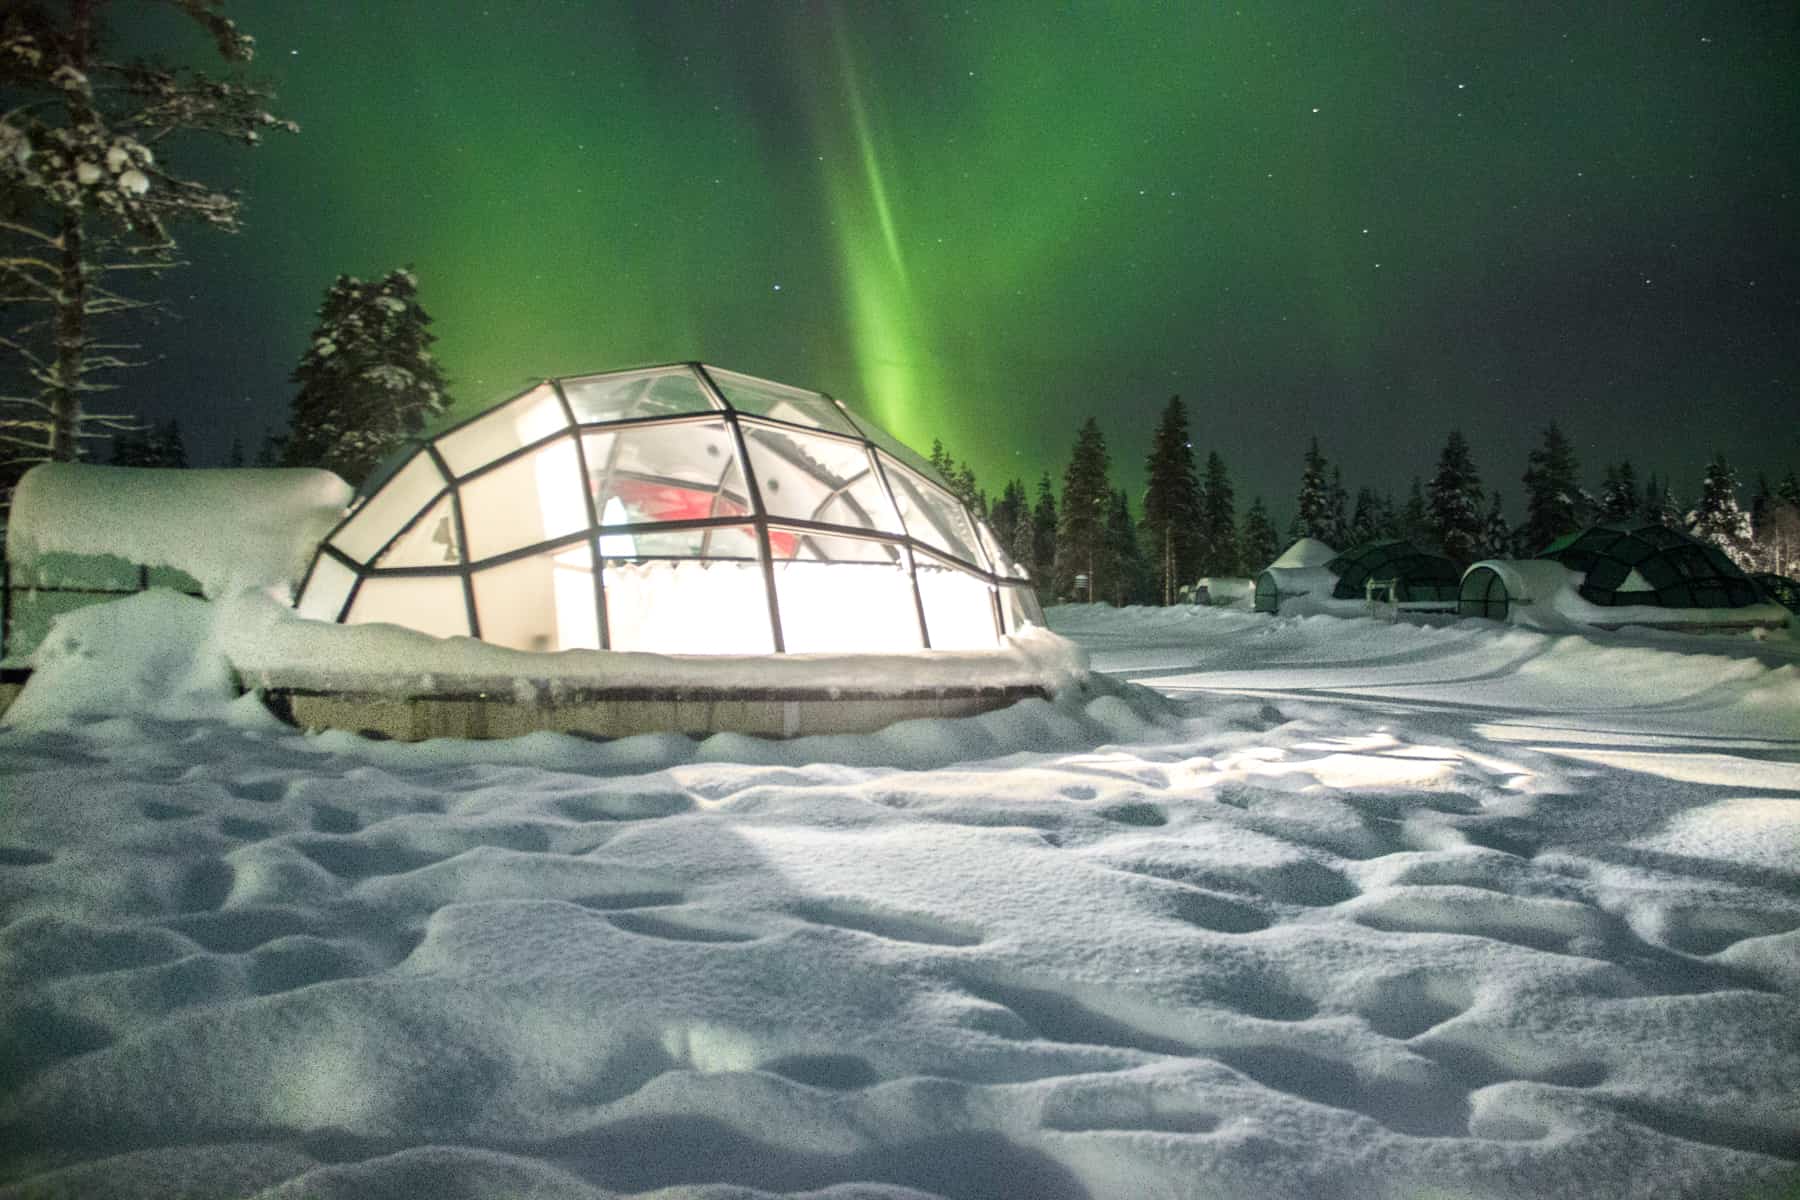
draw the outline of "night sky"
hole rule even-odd
[[[695,358],[830,391],[924,449],[936,435],[996,493],[1007,477],[1059,476],[1080,420],[1097,415],[1136,505],[1152,426],[1171,393],[1187,401],[1198,453],[1221,451],[1244,504],[1260,492],[1285,523],[1310,434],[1356,486],[1396,490],[1431,471],[1448,430],[1462,428],[1485,478],[1519,515],[1525,454],[1553,416],[1572,437],[1592,487],[1605,461],[1627,456],[1692,496],[1708,454],[1723,450],[1747,481],[1800,463],[1800,7],[1786,3],[1150,3],[591,3],[584,0],[387,0],[371,5],[239,0],[228,6],[260,41],[257,69],[304,132],[220,158],[209,176],[246,192],[246,232],[235,238],[189,233],[191,267],[166,281],[182,320],[153,332],[163,362],[137,379],[149,416],[180,415],[194,459],[221,462],[234,433],[253,451],[266,430],[286,426],[293,368],[330,279],[414,264],[462,416],[548,375]]]

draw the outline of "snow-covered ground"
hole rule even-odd
[[[875,736],[776,743],[736,737],[402,745],[286,731],[245,701],[207,707],[208,676],[168,659],[184,704],[0,733],[0,1194],[42,1196],[439,1196],[1222,1197],[1752,1196],[1780,1194],[1800,1176],[1800,658],[1794,642],[1635,636],[1556,637],[1473,622],[1429,627],[1232,611],[1062,609],[1051,620],[1108,670],[1166,693],[1075,694],[965,721],[913,723]]]

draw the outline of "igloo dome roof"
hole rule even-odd
[[[1753,583],[1720,549],[1676,530],[1653,524],[1630,526],[1601,524],[1557,540],[1536,557],[1554,560],[1584,575],[1578,590],[1582,597],[1599,606],[1642,605],[1693,608],[1740,608],[1762,601]]]
[[[386,622],[441,636],[467,635],[527,651],[593,648],[679,653],[841,652],[993,648],[1004,634],[1043,622],[1026,574],[918,454],[825,394],[694,363],[551,379],[419,444],[376,476],[362,501],[322,544],[297,601],[302,616],[349,623]]]

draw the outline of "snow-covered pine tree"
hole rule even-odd
[[[1311,537],[1333,544],[1332,511],[1331,491],[1327,476],[1327,461],[1320,451],[1318,441],[1314,436],[1304,458],[1303,472],[1298,497],[1298,509],[1294,529],[1297,537]]]
[[[1597,518],[1603,522],[1629,523],[1636,517],[1640,505],[1634,469],[1628,459],[1616,465],[1608,464],[1598,504]]]
[[[1460,431],[1452,431],[1448,436],[1429,487],[1429,518],[1435,544],[1445,556],[1464,564],[1474,561],[1481,543],[1484,526],[1481,482],[1468,445]]]
[[[1144,497],[1142,532],[1152,558],[1152,570],[1161,604],[1172,604],[1180,587],[1193,581],[1197,565],[1197,540],[1201,517],[1201,494],[1196,474],[1186,411],[1179,395],[1171,396],[1156,427],[1146,465],[1147,484]]]
[[[1050,474],[1046,471],[1041,475],[1035,503],[1032,510],[1033,543],[1029,564],[1034,581],[1047,595],[1053,590],[1059,517],[1055,494]]]
[[[269,94],[240,80],[112,56],[111,0],[42,0],[5,5],[0,12],[0,88],[8,97],[0,123],[0,289],[7,299],[7,324],[0,341],[0,489],[33,461],[79,459],[82,439],[132,424],[128,417],[91,411],[88,398],[115,387],[106,374],[138,364],[131,347],[103,334],[156,302],[123,289],[121,270],[141,280],[177,264],[171,228],[186,221],[237,232],[240,199],[181,172],[180,161],[203,135],[254,146],[268,129],[298,130],[265,109]],[[195,23],[227,64],[245,64],[253,57],[254,41],[219,11],[223,0],[157,0]]]
[[[1112,491],[1106,527],[1107,546],[1111,561],[1111,578],[1107,582],[1106,594],[1115,606],[1144,603],[1151,598],[1152,579],[1150,567],[1143,554],[1129,506],[1128,494],[1123,488]]]
[[[1511,527],[1504,514],[1501,494],[1497,491],[1492,494],[1489,507],[1483,522],[1482,531],[1477,551],[1480,558],[1507,558],[1512,556],[1513,534]]]
[[[1214,450],[1209,453],[1201,489],[1201,513],[1198,533],[1199,549],[1198,576],[1236,576],[1242,571],[1242,556],[1238,539],[1234,492],[1223,458]]]
[[[188,462],[184,442],[177,419],[172,418],[152,427],[130,429],[113,436],[109,464],[116,466],[168,468],[187,468]]]
[[[1379,536],[1379,502],[1373,489],[1365,486],[1358,489],[1354,508],[1350,523],[1346,547],[1364,545],[1377,540]]]
[[[1272,563],[1280,551],[1278,536],[1262,497],[1257,496],[1245,515],[1240,536],[1240,548],[1244,569],[1250,572],[1260,571]]]
[[[1774,491],[1781,500],[1800,508],[1800,476],[1791,469]]]
[[[1756,557],[1749,514],[1742,509],[1738,500],[1736,475],[1722,454],[1715,453],[1705,473],[1700,497],[1694,510],[1687,515],[1686,526],[1691,535],[1717,546],[1741,568],[1754,569]]]
[[[1582,523],[1581,501],[1582,493],[1578,479],[1579,467],[1571,445],[1553,420],[1544,433],[1542,446],[1529,452],[1527,469],[1522,477],[1526,492],[1527,517],[1521,534],[1524,553],[1536,554],[1557,538],[1579,529]]]
[[[1401,538],[1419,549],[1429,549],[1435,540],[1429,507],[1425,498],[1421,479],[1416,475],[1412,480],[1407,501],[1400,514]]]
[[[1350,545],[1350,522],[1348,514],[1348,499],[1340,467],[1334,464],[1328,494],[1328,524],[1330,536],[1325,540],[1335,548]]]
[[[1003,546],[1013,561],[1028,571],[1035,584],[1044,578],[1037,573],[1035,558],[1037,539],[1036,523],[1032,508],[1021,506],[1009,536]]]
[[[1010,546],[1015,526],[1022,512],[1026,510],[1025,494],[1022,483],[1016,478],[1005,483],[998,499],[991,505],[987,520],[996,539],[1002,547]]]
[[[1090,416],[1080,429],[1065,471],[1055,542],[1055,591],[1059,595],[1084,599],[1105,598],[1112,571],[1106,532],[1112,506],[1112,490],[1108,478],[1110,462],[1103,435],[1096,420]],[[1077,576],[1086,577],[1087,588],[1077,588]]]
[[[291,379],[299,385],[282,459],[284,466],[324,467],[357,485],[376,465],[448,407],[447,383],[430,349],[436,338],[428,331],[432,320],[417,301],[417,278],[408,267],[369,282],[341,274],[327,292],[312,339]]]

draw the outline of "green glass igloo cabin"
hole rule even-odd
[[[324,541],[298,596],[300,615],[351,624],[386,622],[441,636],[465,635],[520,650],[606,649],[676,654],[842,653],[995,648],[1005,635],[1043,620],[1027,576],[918,454],[827,395],[696,363],[551,379],[409,449],[365,484],[363,499]]]
[[[1459,615],[1502,621],[1519,621],[1552,616],[1602,628],[1632,625],[1681,629],[1775,627],[1786,623],[1788,614],[1718,548],[1679,531],[1653,524],[1636,526],[1601,524],[1560,538],[1531,560],[1489,560],[1473,564],[1461,579]]]

